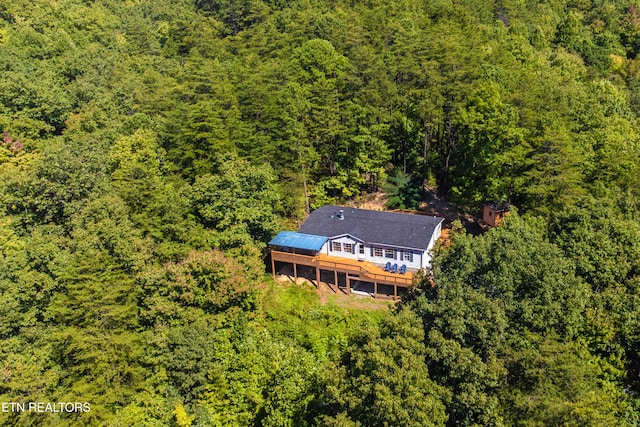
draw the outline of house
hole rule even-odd
[[[511,207],[511,205],[507,203],[492,203],[483,203],[483,217],[482,221],[488,225],[493,227],[501,225],[502,222],[509,212]]]
[[[412,282],[413,276],[420,269],[430,267],[432,250],[440,234],[443,218],[403,213],[368,210],[328,205],[313,212],[298,232],[283,231],[270,241],[272,269],[274,273],[283,268],[289,268],[295,278],[305,277],[312,281],[326,283],[345,293],[362,292],[376,296],[386,296],[396,298],[401,295]]]

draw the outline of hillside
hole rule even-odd
[[[275,0],[14,0],[0,4],[0,355],[0,404],[0,425],[221,426],[637,425],[640,388],[640,12],[633,2],[422,0],[384,1]],[[391,310],[321,301],[309,289],[275,284],[265,273],[266,242],[282,229],[297,227],[311,208],[366,199],[383,190],[390,208],[412,209],[437,197],[473,216],[484,201],[508,201],[517,207],[504,226],[473,238],[455,224],[449,244],[436,252],[432,275]],[[70,410],[16,410],[30,403],[74,402]]]

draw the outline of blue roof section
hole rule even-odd
[[[273,245],[308,250],[319,251],[328,239],[328,237],[287,231],[283,231],[270,241],[268,245]]]

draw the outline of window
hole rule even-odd
[[[376,257],[382,257],[383,255],[383,250],[380,248],[373,248],[373,255]]]
[[[342,246],[340,242],[332,242],[332,251],[339,252],[342,250]]]
[[[343,246],[344,252],[349,253],[353,253],[353,244],[349,243],[344,243]]]
[[[413,262],[413,253],[411,252],[404,252],[403,255],[403,259],[404,261]]]
[[[385,258],[389,258],[393,259],[395,258],[395,254],[393,249],[385,249],[384,253],[385,257]]]
[[[365,248],[363,244],[359,244],[361,245],[358,245],[359,249],[359,254],[360,254],[364,255],[365,253]]]

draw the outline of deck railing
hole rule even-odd
[[[412,285],[413,274],[409,272],[402,275],[398,273],[390,273],[384,272],[381,268],[372,265],[368,268],[362,262],[356,260],[352,263],[332,257],[325,256],[321,257],[296,254],[272,250],[271,254],[273,261],[292,263],[310,266],[325,270],[337,271],[354,274],[358,274],[360,280],[374,282],[381,284],[397,285],[405,287]],[[380,270],[380,272],[372,271],[373,269]]]

